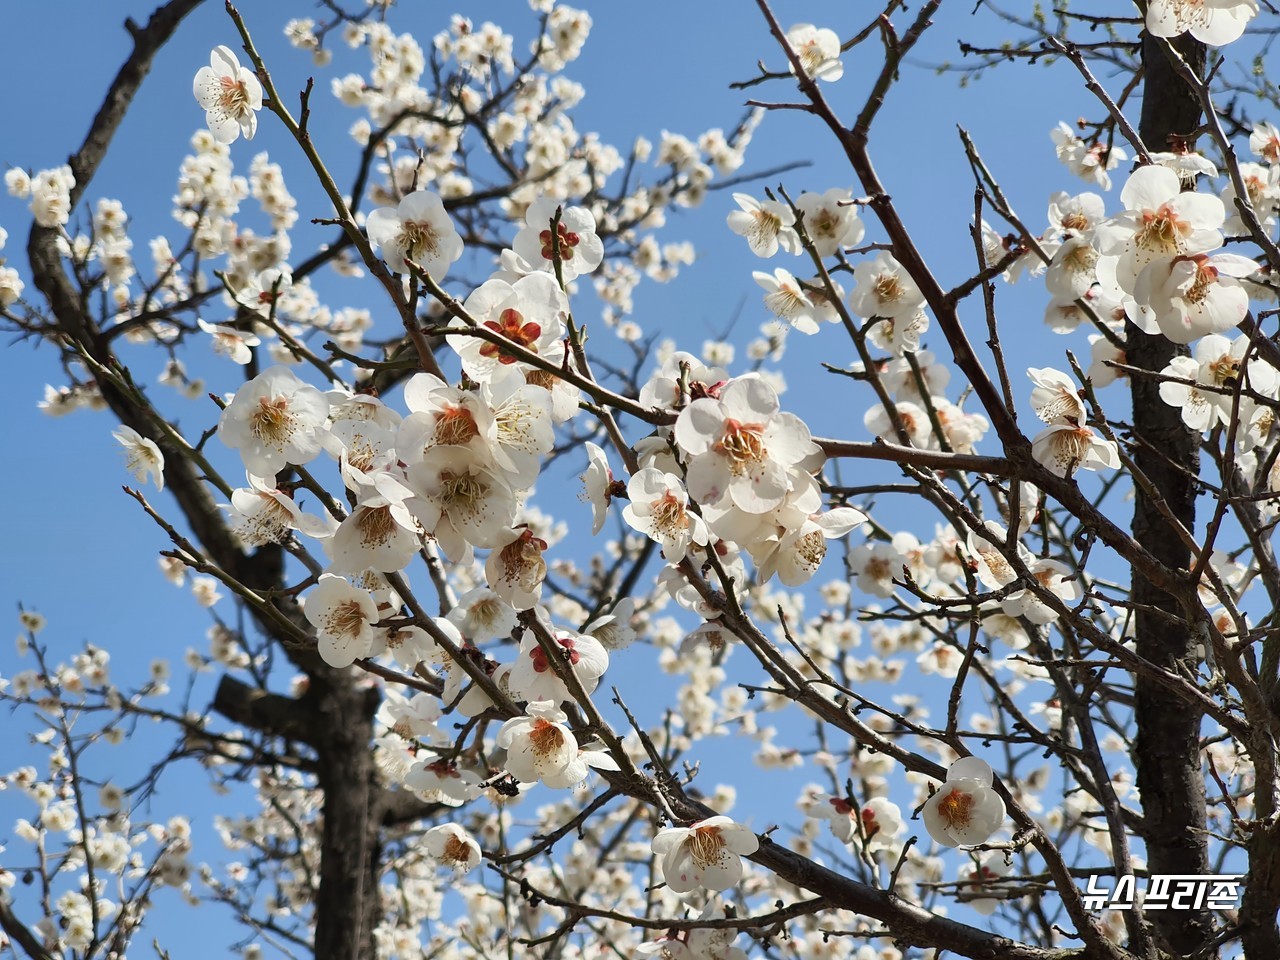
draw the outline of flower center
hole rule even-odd
[[[1208,294],[1210,288],[1218,283],[1218,270],[1208,263],[1208,258],[1203,255],[1198,255],[1191,258],[1196,266],[1196,277],[1184,295],[1184,299],[1192,303],[1198,304],[1202,302]]]
[[[659,500],[652,501],[652,520],[655,531],[668,536],[676,536],[689,527],[689,523],[684,504],[668,489]]]
[[[705,868],[711,866],[719,861],[724,844],[720,828],[712,826],[702,826],[694,829],[687,840],[692,860],[700,867]]]
[[[1089,224],[1088,218],[1079,212],[1075,212],[1063,217],[1061,221],[1061,226],[1064,230],[1075,231],[1082,231],[1088,228]]]
[[[1224,354],[1209,364],[1209,370],[1216,385],[1226,385],[1238,381],[1240,374],[1240,360],[1228,354]]]
[[[526,529],[519,538],[503,547],[500,552],[501,563],[505,571],[503,579],[508,582],[516,582],[535,585],[541,582],[546,574],[546,565],[542,558],[542,553],[546,548],[546,542],[533,536],[532,532]]]
[[[358,601],[352,599],[340,603],[333,608],[326,619],[326,624],[330,633],[340,636],[358,636],[366,622],[364,611]]]
[[[391,538],[397,525],[391,514],[390,505],[384,505],[377,507],[362,507],[356,523],[360,531],[362,545],[367,548],[385,545]]]
[[[1186,221],[1180,219],[1167,202],[1155,211],[1143,211],[1142,222],[1135,235],[1135,243],[1138,248],[1158,254],[1175,254],[1180,251],[1182,239],[1191,233],[1191,225]]]
[[[830,210],[823,208],[813,218],[810,222],[811,231],[814,235],[831,239],[835,238],[838,219]]]
[[[538,673],[545,673],[550,667],[546,652],[540,644],[531,650],[530,655],[534,670]],[[571,666],[576,666],[580,660],[581,654],[576,650],[574,640],[566,638],[557,638],[557,643],[566,651],[565,655]]]
[[[905,291],[902,282],[896,273],[883,273],[876,278],[873,285],[873,290],[876,297],[881,303],[891,304],[895,303],[903,297]]]
[[[547,260],[554,260],[557,252],[561,261],[567,262],[574,257],[574,249],[580,242],[580,236],[576,233],[567,230],[563,223],[557,223],[556,228],[556,241],[553,245],[553,235],[550,229],[541,231],[539,235],[541,246],[541,256]]]
[[[294,429],[294,418],[289,412],[287,398],[281,397],[270,398],[264,397],[259,399],[258,407],[250,417],[250,430],[253,436],[263,442],[279,448],[290,438]]]
[[[790,319],[800,313],[807,304],[805,295],[801,290],[794,286],[787,284],[781,286],[776,291],[766,294],[764,301],[767,308],[783,319]]]
[[[234,79],[228,76],[223,76],[219,78],[221,89],[217,102],[230,116],[238,119],[245,116],[251,112],[247,87],[244,81]]]
[[[479,429],[471,412],[462,406],[448,406],[437,414],[434,436],[436,443],[443,445],[463,445],[479,435]]]
[[[723,435],[716,445],[717,452],[731,460],[734,472],[739,474],[747,465],[763,460],[767,453],[762,436],[764,425],[756,423],[745,423],[729,418],[725,422]]]
[[[781,218],[777,215],[761,209],[751,211],[752,224],[748,232],[748,238],[751,246],[764,246],[779,233],[782,225]]]
[[[528,735],[534,754],[540,757],[546,757],[559,750],[564,743],[564,735],[562,730],[555,724],[541,717],[534,719]]]
[[[407,258],[419,263],[428,255],[433,257],[438,254],[441,236],[431,222],[406,220],[402,223],[400,239],[406,251]]]
[[[511,307],[502,311],[499,317],[499,322],[485,321],[484,327],[526,349],[537,352],[535,343],[542,333],[540,324],[531,321],[526,323],[521,313]],[[489,358],[497,358],[502,364],[510,364],[516,362],[516,357],[506,353],[500,345],[486,341],[480,348],[480,355]]]
[[[937,808],[939,813],[948,826],[953,828],[966,826],[971,822],[974,796],[954,788],[939,801]]]
[[[527,384],[539,386],[548,391],[552,391],[560,380],[555,374],[543,370],[533,369],[526,372],[525,379]]]
[[[472,851],[470,845],[457,836],[449,836],[442,854],[442,860],[447,863],[454,864],[462,864],[468,862]]]

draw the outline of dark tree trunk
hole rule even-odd
[[[315,960],[373,960],[376,956],[373,933],[378,920],[381,811],[372,753],[373,717],[380,696],[376,687],[355,688],[345,670],[329,678],[314,700],[319,783],[324,795],[320,882],[315,907]]]
[[[1201,715],[1181,697],[1140,674],[1135,678],[1137,735],[1132,750],[1144,816],[1147,861],[1152,874],[1209,874],[1207,853],[1205,791],[1200,754]],[[1190,531],[1195,531],[1195,478],[1199,469],[1198,435],[1183,424],[1180,410],[1162,402],[1155,377],[1131,376],[1136,465],[1154,482],[1170,513]],[[1143,53],[1145,71],[1139,136],[1150,152],[1168,151],[1182,137],[1190,138],[1202,120],[1199,102],[1175,72],[1161,40],[1144,34]],[[1134,571],[1131,596],[1136,605],[1136,646],[1139,656],[1177,673],[1195,665],[1197,640],[1180,602]],[[1142,488],[1137,485],[1132,531],[1135,538],[1169,568],[1187,570],[1193,561],[1188,549]],[[1209,942],[1213,932],[1212,914],[1204,910],[1150,912],[1147,916],[1160,940],[1179,956],[1188,956]],[[1149,336],[1128,324],[1127,362],[1150,371],[1161,371],[1173,357],[1189,351],[1161,336]],[[1204,74],[1205,47],[1184,34],[1174,45],[1199,76]]]

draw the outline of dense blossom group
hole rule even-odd
[[[595,784],[620,794],[661,751],[675,758],[705,737],[736,731],[753,740],[763,769],[813,768],[826,782],[801,787],[793,850],[823,860],[829,840],[897,894],[935,905],[946,848],[967,848],[957,879],[961,898],[982,914],[996,910],[1012,860],[991,850],[1038,816],[1048,768],[1017,778],[955,748],[960,682],[979,664],[1001,708],[1047,679],[1048,627],[1089,605],[1089,629],[1124,650],[1126,617],[1103,604],[1074,541],[1054,525],[1041,483],[1087,486],[1127,465],[1123,433],[1105,416],[1103,388],[1126,375],[1126,325],[1190,348],[1158,373],[1159,395],[1191,429],[1222,445],[1266,518],[1279,512],[1275,422],[1280,376],[1241,324],[1276,289],[1256,260],[1226,248],[1233,237],[1280,221],[1280,130],[1260,122],[1248,142],[1257,162],[1238,164],[1243,194],[1197,153],[1155,153],[1131,171],[1111,205],[1099,193],[1054,193],[1039,237],[1003,238],[985,221],[973,224],[989,272],[1044,280],[1052,332],[1091,328],[1091,365],[1028,367],[1027,404],[1043,426],[1026,439],[1036,482],[986,477],[986,490],[927,459],[908,476],[928,495],[952,481],[963,505],[926,535],[892,529],[888,511],[844,483],[805,420],[784,408],[785,380],[768,366],[792,335],[851,335],[859,356],[841,373],[874,386],[877,402],[854,420],[870,450],[960,457],[997,453],[989,420],[926,346],[940,304],[902,249],[871,243],[853,190],[736,192],[724,226],[757,258],[800,257],[807,269],[752,272],[771,319],[737,373],[730,344],[711,341],[698,356],[664,341],[622,397],[594,379],[580,322],[588,287],[620,342],[638,345],[645,332],[629,316],[640,277],[667,281],[694,258],[690,246],[654,239],[669,207],[701,204],[714,177],[737,170],[760,114],[733,131],[638,142],[628,156],[575,128],[570,112],[584,90],[558,71],[578,56],[592,24],[586,12],[535,0],[546,21],[531,53],[540,71],[479,113],[487,89],[517,72],[513,37],[458,16],[424,48],[373,19],[348,22],[342,38],[370,51],[372,70],[333,79],[335,100],[364,113],[350,133],[377,161],[368,214],[352,215],[365,260],[346,249],[330,258],[337,273],[357,279],[372,269],[411,304],[410,333],[441,345],[411,373],[394,353],[359,369],[374,340],[370,310],[324,306],[290,245],[298,205],[265,152],[237,175],[231,147],[256,134],[266,78],[218,45],[192,86],[207,121],[182,164],[173,207],[198,261],[217,261],[216,286],[163,236],[149,242],[155,284],[141,288],[123,206],[100,200],[87,233],[73,233],[71,167],[8,172],[5,183],[74,262],[97,271],[110,314],[128,342],[161,344],[169,357],[160,381],[196,398],[206,392],[177,355],[185,339],[250,375],[221,397],[216,437],[239,457],[234,484],[217,475],[219,455],[152,421],[114,431],[134,480],[165,489],[166,456],[191,456],[220,495],[228,529],[245,553],[281,544],[305,567],[297,629],[328,669],[356,668],[388,678],[375,719],[374,761],[383,783],[449,813],[406,848],[394,869],[414,897],[376,933],[386,955],[418,950],[414,927],[442,916],[440,870],[451,871],[473,919],[447,928],[482,952],[504,918],[471,872],[509,840],[507,806],[538,798],[526,847],[577,816]],[[525,863],[529,889],[609,889],[619,910],[697,911],[709,924],[770,887],[748,860],[774,842],[753,810],[735,822],[733,789],[716,785],[696,818],[658,809],[645,842],[631,842],[632,819],[604,811],[622,854],[604,863],[581,837],[556,871]],[[189,827],[180,819],[137,833],[119,808],[88,824],[67,799],[65,726],[47,780],[25,767],[0,780],[34,799],[40,816],[19,823],[18,839],[42,845],[58,834],[103,872],[189,889]],[[957,691],[943,739],[920,696],[902,693],[861,728],[880,749],[802,754],[763,719],[805,687],[809,713],[852,710],[860,685],[898,681],[905,659]],[[680,682],[662,732],[621,737],[594,714],[638,636]],[[267,850],[315,810],[301,773],[281,766],[255,784],[271,802],[261,818],[218,823],[231,850]],[[1258,10],[1255,0],[1150,0],[1144,22],[1153,35],[1232,43]],[[119,709],[101,650],[0,681],[0,697],[46,704],[92,695]],[[506,220],[491,240],[471,245],[476,222],[461,215],[478,191],[459,159],[468,124],[507,163],[518,144],[523,168],[495,207]],[[712,925],[630,937],[622,949],[667,960],[744,960],[735,929]],[[64,893],[40,935],[61,949],[82,950],[121,906],[89,889]],[[845,74],[836,32],[802,22],[784,32],[789,71],[832,84]],[[1060,124],[1051,137],[1066,169],[1105,193],[1127,153]],[[1239,557],[1216,551],[1205,563],[1204,606],[1232,637],[1244,621],[1232,605],[1253,578]],[[609,561],[660,554],[653,596],[574,597]],[[537,492],[559,483],[552,461],[577,455],[585,503],[561,518],[543,514]],[[1048,829],[1080,827],[1085,843],[1107,851],[1102,820],[1082,793],[1042,811]],[[243,671],[263,665],[221,621],[190,665]],[[771,687],[727,683],[733,649],[774,644]],[[588,573],[566,557],[566,522],[586,531],[617,531]],[[606,202],[602,189],[615,172],[653,159],[662,176]],[[219,610],[220,585],[252,604],[252,592],[218,571],[191,581],[198,601]],[[103,404],[89,381],[47,393],[49,413]],[[453,103],[427,103],[426,72],[447,62],[459,71]],[[531,893],[521,909],[531,930],[564,920],[565,908]],[[891,779],[903,730],[919,734],[930,757]],[[1032,693],[1047,738],[1065,730],[1060,700]],[[0,311],[22,303],[24,281],[0,259]],[[324,32],[299,19],[287,35],[322,63]],[[418,614],[409,578],[431,577],[441,615]],[[493,247],[488,279],[458,290],[459,264],[479,264]],[[274,904],[282,913],[307,903],[308,888],[294,876]],[[152,315],[196,298],[205,307],[185,325]],[[808,593],[798,591],[816,577],[835,544],[844,569]],[[1005,737],[989,715],[973,714],[964,738]],[[251,198],[273,229],[260,237],[240,222]],[[177,550],[161,564],[176,583],[197,560]],[[380,369],[402,372],[395,399],[372,385]],[[1218,760],[1249,776],[1249,759],[1221,745]],[[816,929],[795,956],[830,957]],[[300,876],[315,866],[314,840],[296,853]],[[188,740],[207,749],[203,724],[184,717]],[[654,870],[649,891],[634,886],[633,863]],[[210,871],[203,881],[230,903],[230,888]],[[896,960],[896,946],[851,955]],[[328,358],[314,352],[318,333],[332,341]],[[143,695],[163,692],[164,667]],[[101,806],[122,804],[104,785]],[[805,616],[813,593],[824,613]]]

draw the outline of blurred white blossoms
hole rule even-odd
[[[663,875],[668,888],[675,894],[688,893],[699,887],[720,892],[738,883],[743,873],[741,856],[755,853],[760,846],[755,833],[726,816],[714,816],[685,827],[673,827],[660,830],[652,840],[652,851],[662,858]]]
[[[271,477],[289,464],[303,465],[309,462],[322,452],[321,437],[329,411],[329,401],[321,391],[301,381],[286,367],[274,366],[242,385],[221,415],[218,432],[223,442],[239,451],[249,474],[260,477]]]
[[[727,224],[735,234],[745,237],[752,252],[758,256],[766,258],[774,256],[780,247],[790,254],[798,254],[803,250],[798,233],[794,230],[795,216],[791,209],[786,205],[774,200],[757,201],[748,194],[736,193],[732,196],[741,209],[730,213],[727,218]]]
[[[397,273],[409,273],[407,261],[411,261],[437,281],[443,279],[450,265],[459,259],[463,252],[463,243],[439,196],[431,191],[419,190],[406,195],[395,208],[381,207],[369,213],[366,224],[369,240],[375,251],[379,251],[390,269]]]
[[[228,47],[219,45],[211,52],[210,65],[199,69],[193,81],[193,92],[201,107],[206,110],[206,122],[210,131],[219,143],[230,144],[242,135],[248,140],[253,138],[257,127],[257,112],[262,106],[262,88],[255,74],[247,68],[241,66],[235,54]]]
[[[1212,46],[1222,46],[1235,41],[1242,35],[1248,23],[1259,11],[1258,0],[1150,0],[1147,7],[1145,24],[1148,32],[1155,37],[1173,38],[1189,31],[1196,40]]]
[[[843,77],[843,65],[839,58],[841,46],[838,36],[833,30],[806,23],[794,24],[787,32],[786,41],[794,52],[806,74],[812,78],[833,82]]]
[[[603,261],[604,253],[603,243],[596,232],[596,221],[591,212],[584,207],[564,207],[553,199],[543,198],[530,205],[525,218],[526,224],[518,233],[513,243],[514,252],[533,270],[544,271],[554,275],[556,271],[555,261],[558,255],[561,276],[566,283],[596,270]],[[557,209],[562,210],[553,235],[552,227]]]
[[[151,439],[143,437],[130,427],[123,425],[111,435],[124,447],[126,467],[139,482],[145,483],[149,475],[154,480],[158,490],[162,490],[164,485],[164,457],[158,446]]]
[[[946,783],[923,805],[922,814],[928,832],[935,841],[946,847],[973,846],[986,842],[1003,823],[1006,813],[1005,803],[992,788],[993,778],[991,767],[978,757],[965,757],[952,764],[948,771]]]

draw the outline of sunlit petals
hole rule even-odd
[[[248,140],[253,138],[257,125],[257,112],[262,106],[262,88],[255,74],[250,70],[240,65],[237,57],[228,47],[219,45],[212,51],[209,66],[200,69],[193,80],[193,93],[201,107],[205,109],[208,128],[218,142],[229,145],[242,135]]]
[[[724,816],[714,816],[686,827],[671,827],[658,831],[652,842],[652,851],[662,858],[663,877],[671,891],[677,894],[688,893],[699,887],[717,891],[726,890],[741,881],[743,870],[741,857],[755,853],[760,845],[755,833]]]
[[[925,804],[921,813],[930,836],[945,847],[972,846],[984,843],[999,829],[1006,816],[1005,803],[991,787],[993,780],[990,766],[976,757],[965,757],[953,764],[948,772],[947,781]]]

